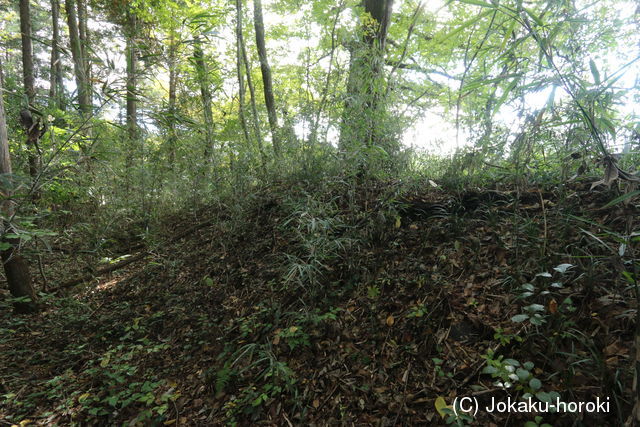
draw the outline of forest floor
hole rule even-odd
[[[123,253],[147,255],[107,276],[42,297],[42,312],[28,317],[13,316],[4,294],[0,303],[0,425],[223,425],[446,425],[519,426],[555,425],[613,426],[624,423],[634,402],[631,394],[635,297],[628,283],[631,247],[620,247],[626,229],[638,230],[638,208],[621,203],[606,207],[618,194],[615,189],[588,190],[589,183],[549,188],[448,191],[438,188],[411,190],[380,184],[356,192],[337,184],[321,191],[267,187],[235,207],[218,203],[162,220],[163,236],[143,249]],[[553,413],[490,412],[487,406],[529,394],[534,401],[607,402],[607,412]],[[80,237],[44,260],[50,288],[85,272],[82,266],[96,263],[93,254],[83,254]],[[443,405],[463,397],[476,398],[480,408],[475,415],[448,415]]]

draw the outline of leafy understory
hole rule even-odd
[[[620,248],[622,244],[637,245],[637,235],[627,242],[623,236],[620,205],[601,207],[615,196],[610,191],[588,192],[577,188],[507,191],[453,193],[444,189],[409,191],[396,185],[381,185],[355,194],[354,203],[343,203],[345,187],[339,183],[310,189],[264,189],[247,199],[241,217],[230,217],[224,205],[204,207],[184,218],[173,218],[166,230],[186,229],[213,216],[218,219],[180,240],[153,248],[151,258],[62,299],[43,296],[47,309],[28,322],[4,312],[1,334],[4,418],[15,424],[25,419],[50,425],[95,422],[142,424],[153,422],[208,425],[262,422],[305,424],[346,423],[369,424],[498,424],[506,422],[507,414],[452,414],[435,402],[442,398],[450,407],[455,397],[475,396],[483,403],[508,399],[591,401],[593,396],[610,397],[612,412],[590,415],[584,425],[615,425],[629,412],[632,376],[629,360],[633,337],[632,260]],[[512,414],[510,419],[530,425],[563,425],[581,418],[580,414]],[[62,259],[52,261],[52,269],[60,268]]]

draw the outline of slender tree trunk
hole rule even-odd
[[[79,108],[83,118],[87,118],[91,115],[90,89],[87,83],[86,67],[79,33],[78,22],[76,14],[76,9],[74,0],[65,0],[65,8],[69,32],[69,37],[72,56],[74,67],[74,71],[78,95],[78,100]]]
[[[168,148],[168,161],[170,169],[173,169],[175,162],[175,154],[177,141],[176,120],[177,108],[176,110],[177,90],[178,73],[177,66],[177,52],[178,44],[176,40],[174,31],[171,31],[171,37],[168,54],[169,84],[169,125]]]
[[[276,156],[280,156],[281,144],[278,129],[278,122],[274,95],[273,92],[272,75],[267,56],[262,8],[262,0],[254,0],[254,24],[255,28],[257,49],[260,61],[265,101],[272,138],[273,148]]]
[[[7,248],[0,252],[10,293],[15,298],[28,298],[29,301],[18,302],[14,303],[14,310],[19,313],[25,313],[37,311],[37,303],[36,294],[32,284],[28,265],[19,252],[19,239],[6,239],[6,234],[11,232],[9,220],[14,215],[13,203],[11,199],[11,188],[0,188],[0,193],[3,200],[0,205],[3,215],[6,219],[2,225],[2,236],[1,243]],[[4,107],[2,87],[0,83],[0,174],[11,176],[12,172]],[[0,71],[2,67],[0,62]]]
[[[34,105],[36,92],[35,91],[35,83],[31,31],[30,3],[29,0],[20,0],[20,23],[22,47],[22,54],[23,76],[24,87],[30,107]]]
[[[320,116],[324,109],[329,91],[336,47],[336,33],[338,20],[343,10],[344,0],[342,0],[339,5],[336,11],[336,15],[333,22],[331,34],[331,44],[329,62],[324,86],[322,90],[322,95],[313,120],[309,137],[310,145],[313,146],[317,143],[318,128],[320,123]]]
[[[137,79],[138,53],[135,39],[137,34],[137,18],[135,14],[129,10],[127,13],[127,22],[125,30],[126,44],[126,123],[127,135],[126,156],[125,165],[127,170],[125,184],[125,191],[128,195],[131,185],[131,171],[134,164],[134,159],[139,135],[137,101]]]
[[[59,0],[51,0],[52,20],[52,45],[51,56],[50,79],[50,89],[49,93],[50,101],[50,105],[62,110],[65,110],[64,101],[64,94],[62,68],[60,53],[60,48],[59,13],[60,9]]]
[[[245,85],[243,72],[242,45],[243,44],[242,39],[243,38],[242,31],[242,20],[240,19],[241,13],[241,0],[236,0],[236,10],[237,14],[236,25],[236,69],[239,87],[239,117],[245,140],[248,144],[250,140],[246,119],[245,109],[246,101]]]
[[[242,0],[236,0],[236,6],[238,25],[240,29],[237,40],[245,68],[248,88],[250,93],[251,101],[250,103],[253,115],[253,124],[259,151],[261,156],[263,168],[266,166],[266,155],[264,151],[262,137],[259,123],[259,119],[255,99],[255,91],[252,79],[250,66],[242,32]]]
[[[39,149],[38,145],[41,134],[40,122],[31,114],[36,111],[35,104],[35,97],[36,95],[32,44],[31,35],[31,28],[30,5],[29,0],[20,0],[20,21],[22,48],[23,82],[28,101],[28,105],[27,109],[22,111],[21,117],[27,138],[29,173],[34,185],[33,199],[38,199],[39,193],[36,189],[39,170]]]
[[[137,140],[138,136],[137,90],[137,78],[138,56],[137,48],[135,39],[137,31],[137,19],[134,13],[129,12],[128,23],[128,33],[126,37],[126,126],[130,142]]]
[[[196,36],[194,43],[194,59],[196,67],[196,71],[200,89],[203,106],[203,111],[205,130],[205,145],[204,156],[206,161],[209,161],[213,148],[213,125],[212,102],[212,97],[209,82],[208,73],[201,40],[199,36]]]
[[[86,86],[85,97],[85,101],[87,105],[85,108],[90,109],[92,105],[92,92],[91,75],[90,34],[88,28],[88,22],[87,5],[86,0],[77,0],[78,34],[84,68],[85,88]]]

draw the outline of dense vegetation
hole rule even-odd
[[[0,179],[2,226],[0,245],[6,284],[0,291],[0,424],[5,425],[487,425],[564,426],[640,425],[640,330],[638,161],[640,157],[639,86],[640,6],[628,1],[328,0],[233,0],[0,0]],[[558,402],[607,402],[607,410],[549,411],[539,405]],[[506,401],[536,403],[526,411],[489,411],[487,406]],[[465,411],[465,396],[480,405],[480,411]]]

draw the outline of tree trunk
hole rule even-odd
[[[347,97],[345,104],[341,128],[340,145],[348,151],[355,147],[361,146],[370,147],[377,144],[383,129],[380,129],[380,121],[379,100],[382,90],[382,77],[384,53],[393,4],[393,0],[362,0],[365,11],[372,17],[371,21],[361,29],[363,35],[361,40],[351,48],[351,61],[347,86]]]
[[[28,108],[21,113],[22,123],[24,127],[27,138],[28,159],[29,165],[29,173],[33,183],[33,195],[34,200],[38,199],[39,193],[37,190],[38,184],[37,182],[39,170],[39,149],[38,144],[41,134],[40,121],[34,118],[32,114],[36,110],[35,105],[35,97],[36,95],[32,44],[31,35],[31,28],[30,5],[29,0],[20,0],[20,21],[22,48],[23,79],[25,92],[28,100]]]
[[[208,71],[202,48],[202,43],[200,37],[196,36],[194,43],[194,59],[196,68],[196,72],[199,84],[203,106],[203,111],[205,130],[205,145],[204,156],[206,161],[209,161],[213,148],[213,125],[212,102],[212,97],[209,85]]]
[[[169,111],[169,120],[168,124],[169,128],[168,143],[168,160],[169,168],[173,169],[175,162],[175,154],[177,141],[176,120],[176,116],[177,112],[176,108],[178,72],[177,67],[177,50],[178,44],[176,40],[174,31],[171,31],[171,37],[168,54],[169,84],[169,103],[168,107]]]
[[[244,110],[245,106],[245,85],[243,71],[242,48],[242,20],[240,19],[241,13],[241,0],[236,0],[236,10],[237,14],[236,25],[236,69],[239,87],[239,117],[244,136],[247,143],[249,143],[250,139],[246,121],[246,115]]]
[[[69,32],[70,45],[74,67],[74,71],[78,95],[78,100],[79,108],[83,118],[88,118],[91,113],[91,107],[88,80],[86,73],[85,59],[83,55],[82,45],[79,34],[78,22],[76,14],[76,9],[74,0],[65,0],[65,7]]]
[[[266,155],[264,151],[262,137],[259,123],[259,119],[255,99],[255,91],[251,74],[250,66],[242,32],[242,0],[236,0],[236,7],[238,24],[237,24],[240,30],[237,35],[237,40],[239,48],[245,68],[247,81],[247,86],[248,84],[251,100],[251,107],[253,115],[253,124],[259,152],[261,157],[263,169],[266,167]]]
[[[317,143],[318,128],[320,124],[320,117],[323,112],[326,102],[328,96],[331,79],[331,77],[336,49],[336,33],[338,21],[344,7],[344,3],[342,0],[335,13],[336,13],[333,23],[331,33],[331,44],[329,62],[324,85],[320,101],[316,111],[315,116],[311,125],[311,130],[309,136],[309,142],[312,147]]]
[[[126,170],[125,193],[129,195],[131,184],[131,172],[134,164],[134,160],[139,134],[137,104],[137,84],[138,52],[135,38],[137,35],[137,18],[135,14],[129,10],[127,13],[127,22],[125,30],[126,46],[126,127],[127,131],[126,154],[125,164]]]
[[[64,90],[63,83],[62,66],[60,54],[60,50],[59,13],[60,7],[59,0],[51,0],[52,20],[52,45],[51,56],[50,79],[50,89],[49,93],[50,101],[50,105],[61,110],[65,110],[64,103]]]
[[[135,39],[137,31],[137,19],[134,13],[128,12],[128,26],[126,38],[126,126],[130,142],[135,141],[138,137],[137,97],[137,75],[138,53]]]
[[[7,249],[3,250],[0,254],[4,267],[10,293],[15,298],[29,298],[29,301],[23,301],[14,303],[14,308],[17,313],[25,313],[37,311],[37,305],[36,294],[31,281],[28,265],[19,252],[19,241],[16,239],[6,239],[6,234],[11,231],[9,222],[5,221],[3,225],[3,230],[1,243],[5,246],[9,245]],[[12,172],[8,142],[6,119],[4,107],[2,86],[0,84],[0,174],[9,176]],[[0,205],[3,216],[9,220],[13,217],[13,207],[11,199],[11,188],[0,188],[3,201]]]
[[[77,7],[78,29],[79,42],[84,66],[85,90],[85,101],[87,105],[84,107],[90,111],[92,104],[92,96],[91,71],[90,48],[90,35],[87,22],[88,20],[87,7],[86,0],[77,0]]]
[[[278,122],[274,96],[273,91],[272,76],[270,67],[268,61],[265,41],[264,26],[262,10],[262,4],[261,0],[254,0],[254,24],[255,28],[257,49],[260,61],[265,101],[272,138],[273,148],[276,156],[280,155],[280,139],[278,131]]]

